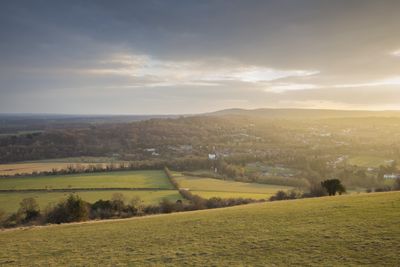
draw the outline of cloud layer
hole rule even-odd
[[[400,109],[400,37],[398,33],[400,2],[392,0],[373,1],[363,0],[348,1],[308,0],[291,1],[287,0],[273,1],[120,1],[116,3],[109,1],[6,1],[0,2],[0,112],[115,113],[193,113],[235,107],[249,108],[266,107],[340,108],[353,109]]]

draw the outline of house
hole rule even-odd
[[[400,174],[385,174],[384,177],[384,179],[396,179],[400,178]]]

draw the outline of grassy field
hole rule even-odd
[[[391,192],[296,200],[261,203],[227,208],[154,216],[124,220],[7,230],[0,233],[0,265],[23,266],[56,265],[94,266],[98,265],[115,266],[240,266],[362,266],[400,266],[398,254],[400,247],[400,192]]]
[[[292,189],[292,187],[284,186],[262,184],[252,183],[246,183],[227,180],[190,176],[186,176],[176,172],[174,172],[175,179],[176,179],[180,187],[189,189],[190,191],[199,195],[206,198],[215,197],[229,198],[230,197],[242,197],[258,199],[267,198],[275,193],[279,190],[287,190]]]
[[[58,170],[65,169],[73,163],[61,162],[27,162],[26,163],[4,164],[0,164],[0,175],[4,175],[25,174],[29,174],[34,172],[51,171],[53,170],[51,169],[56,169]],[[83,166],[88,165],[86,164],[79,164]]]
[[[86,188],[153,188],[174,189],[163,171],[157,171],[148,170],[144,171],[120,171],[97,173],[66,175],[31,177],[0,178],[0,189],[4,190],[9,189],[17,190],[26,189],[53,189]]]
[[[352,165],[356,165],[362,167],[366,167],[376,168],[380,166],[381,165],[386,165],[390,164],[388,162],[389,159],[381,158],[383,157],[371,156],[353,156],[355,157],[350,157],[348,160],[348,164]]]
[[[179,193],[173,186],[163,171],[157,170],[147,170],[143,171],[119,171],[99,173],[48,176],[32,177],[24,177],[0,178],[0,189],[4,190],[63,189],[73,190],[75,188],[87,189],[92,188],[96,188],[101,190],[92,191],[76,192],[85,200],[92,203],[100,199],[110,199],[114,192],[120,192],[115,190],[106,191],[100,189],[111,188],[144,188],[150,189],[145,191],[139,190],[129,191],[125,190],[119,191],[125,195],[127,201],[131,200],[134,196],[138,196],[143,200],[145,204],[158,204],[164,197],[173,201],[181,198]],[[4,211],[8,213],[17,211],[19,204],[23,198],[34,197],[37,201],[41,208],[45,208],[49,203],[55,203],[67,196],[71,192],[47,192],[10,192],[0,193],[0,210]]]
[[[84,200],[88,202],[93,203],[100,199],[106,200],[111,198],[114,193],[122,193],[124,196],[127,203],[135,197],[139,197],[145,204],[157,204],[164,198],[174,201],[182,199],[178,191],[174,190],[157,190],[135,191],[113,191],[99,191],[77,192],[76,194],[80,196]],[[35,198],[41,209],[47,208],[45,207],[51,203],[55,204],[66,197],[70,194],[66,192],[34,192],[30,193],[0,193],[0,210],[9,213],[16,212],[19,208],[19,204],[22,199],[31,197]]]
[[[104,166],[104,164],[114,162],[118,162],[114,158],[102,157],[76,157],[72,158],[68,158],[52,159],[26,162],[5,164],[0,164],[0,175],[28,174],[34,172],[51,171],[54,169],[60,170],[69,168],[67,167],[73,165],[79,165],[83,167],[90,165],[96,165],[100,164]]]
[[[260,199],[264,199],[268,198],[274,194],[272,193],[250,193],[234,192],[214,191],[191,191],[193,194],[198,195],[206,199],[214,197],[227,198],[248,198],[260,200]]]
[[[120,162],[117,158],[113,157],[99,157],[83,156],[81,157],[75,157],[57,158],[41,160],[31,161],[28,162],[37,163],[53,163],[51,162],[60,163],[93,163],[91,164],[99,163],[103,163]]]

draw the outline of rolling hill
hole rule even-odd
[[[400,117],[400,111],[377,111],[355,110],[340,110],[318,109],[274,109],[270,108],[248,109],[244,109],[234,108],[232,109],[227,109],[209,113],[203,114],[210,116],[224,116],[235,115],[252,116],[268,118],[292,119],[299,118],[317,119],[332,118],[349,118],[372,117]]]
[[[60,225],[8,230],[0,232],[0,265],[58,265],[68,265],[85,266],[89,265],[172,266],[236,266],[240,265],[263,266],[287,266],[291,265],[310,266],[347,266],[362,265],[385,266],[399,266],[400,262],[398,255],[400,247],[400,192],[390,192],[274,202],[254,204],[227,208],[152,216],[133,219]]]

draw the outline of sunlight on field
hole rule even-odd
[[[111,265],[152,266],[175,266],[179,265],[192,266],[235,266],[239,264],[247,266],[366,266],[399,266],[398,252],[400,248],[400,193],[377,193],[356,195],[261,203],[228,208],[171,214],[116,221],[100,222],[43,227],[23,230],[18,229],[0,232],[0,243],[5,244],[0,251],[0,264],[8,263],[12,265],[68,265],[72,262],[76,265],[102,265],[106,262]]]
[[[0,178],[0,187],[2,190],[41,189],[56,189],[91,188],[150,188],[154,189],[158,188],[167,189],[174,189],[163,171],[145,171],[119,171],[83,174],[63,175],[31,177]]]
[[[7,212],[16,212],[19,207],[19,204],[23,198],[32,197],[36,199],[42,209],[50,203],[55,203],[72,193],[74,188],[87,189],[91,189],[95,188],[100,190],[88,191],[81,191],[75,192],[88,202],[94,202],[100,199],[110,199],[113,193],[120,192],[126,197],[126,201],[130,200],[135,196],[139,197],[147,204],[158,204],[164,197],[173,201],[181,198],[179,193],[172,185],[163,171],[155,170],[146,170],[142,171],[121,171],[81,174],[32,177],[22,177],[0,178],[0,190],[44,190],[41,192],[23,192],[19,191],[13,192],[0,192],[0,210]],[[117,191],[121,188],[126,188],[145,189],[147,190],[125,190]],[[65,190],[64,192],[45,192],[52,189]],[[100,189],[112,189],[116,187],[116,190],[102,190]]]
[[[376,168],[380,166],[381,165],[388,165],[390,161],[390,160],[384,158],[373,156],[357,156],[353,157],[350,157],[348,160],[348,164],[352,165],[356,165],[362,167],[367,167]]]
[[[69,165],[70,166],[75,164],[77,163],[55,162],[36,162],[32,163],[27,163],[5,164],[0,164],[0,175],[4,175],[25,174],[30,174],[34,172],[52,171],[54,169],[58,170],[67,169]],[[90,164],[84,164],[78,163],[82,166],[86,166]]]
[[[212,178],[208,178],[191,176],[186,176],[182,174],[175,172],[174,175],[180,187],[181,188],[185,188],[193,192],[199,192],[199,194],[205,197],[235,197],[235,195],[238,197],[247,197],[254,196],[255,199],[266,198],[277,192],[279,190],[287,190],[292,189],[292,187],[286,186],[270,185],[264,184],[250,183],[238,182],[230,180],[224,180]],[[263,195],[263,197],[259,196]]]
[[[28,174],[35,172],[53,171],[53,169],[60,170],[64,170],[71,166],[77,166],[86,167],[90,165],[102,165],[104,168],[106,163],[116,162],[113,158],[105,157],[73,157],[69,158],[50,159],[44,160],[31,161],[16,163],[4,164],[0,164],[0,175]]]

